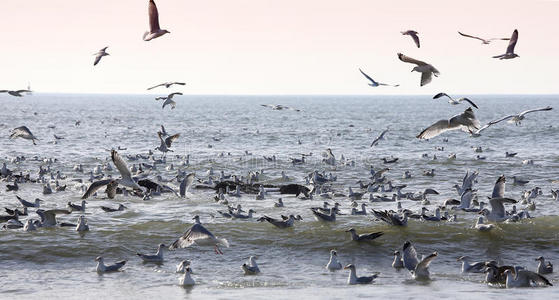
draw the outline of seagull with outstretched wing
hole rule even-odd
[[[515,29],[511,37],[505,54],[497,55],[498,56],[493,56],[493,58],[506,59],[512,59],[520,56],[513,52],[514,51],[516,44],[518,40],[518,31],[519,30]]]
[[[458,98],[457,99],[453,98],[447,94],[442,92],[437,94],[433,97],[433,99],[437,99],[443,97],[443,96],[448,98],[449,99],[448,102],[449,103],[453,105],[457,105],[461,103],[463,101],[465,101],[469,103],[474,107],[479,110],[478,106],[469,99],[464,97]]]
[[[424,86],[432,81],[432,75],[436,77],[441,74],[435,67],[430,64],[424,62],[407,56],[401,53],[397,53],[398,57],[401,61],[417,65],[411,70],[418,72],[422,74],[421,77],[420,86]]]
[[[371,82],[367,84],[372,87],[385,86],[391,86],[396,87],[400,86],[398,84],[394,85],[387,84],[378,82],[373,79],[363,71],[359,68],[360,73]]]
[[[444,119],[438,121],[424,130],[419,134],[416,137],[420,139],[430,139],[439,135],[447,131],[455,130],[460,129],[466,132],[472,132],[478,130],[480,126],[480,122],[476,118],[471,107],[460,114],[454,116],[448,120]]]

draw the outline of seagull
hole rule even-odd
[[[143,35],[143,40],[145,41],[149,41],[153,39],[157,38],[167,33],[171,33],[169,31],[160,29],[158,12],[155,2],[152,0],[150,0],[148,7],[149,21],[149,25],[150,29],[148,33],[147,30]]]
[[[460,129],[467,132],[472,132],[480,128],[480,122],[476,118],[471,107],[470,107],[461,114],[454,116],[448,120],[440,120],[435,123],[424,130],[418,135],[416,137],[420,139],[430,139],[439,135],[447,131],[453,130]]]
[[[250,256],[249,260],[249,264],[244,263],[241,267],[241,268],[244,272],[245,275],[255,275],[259,273],[260,273],[260,271],[257,264],[256,263],[256,259],[254,256]]]
[[[536,257],[535,261],[539,261],[537,272],[539,274],[548,274],[553,273],[553,264],[552,266],[551,262],[547,262],[547,265],[543,256],[541,256],[537,258]]]
[[[190,286],[195,285],[195,283],[194,279],[191,278],[192,271],[190,267],[187,267],[184,272],[184,274],[182,278],[180,278],[179,283],[180,285],[185,286]]]
[[[132,177],[130,170],[124,161],[120,156],[116,150],[111,150],[111,158],[114,164],[117,168],[122,178],[116,180],[112,179],[101,180],[96,182],[92,183],[82,197],[83,200],[91,196],[99,189],[104,186],[107,186],[106,192],[111,200],[116,193],[116,188],[118,184],[137,190],[143,191],[143,190]]]
[[[433,74],[436,78],[440,73],[435,67],[422,61],[417,60],[407,56],[401,53],[397,53],[398,57],[401,61],[417,65],[412,69],[412,72],[415,71],[422,73],[421,77],[420,86],[423,86],[431,82]]]
[[[12,130],[10,135],[10,139],[14,139],[19,137],[24,139],[31,140],[32,140],[34,146],[35,144],[36,146],[35,140],[39,140],[40,139],[36,138],[26,126],[21,126]]]
[[[483,273],[486,266],[486,262],[478,262],[470,263],[469,257],[465,256],[461,256],[456,260],[462,262],[461,272],[464,273]]]
[[[480,216],[476,222],[475,226],[473,227],[479,231],[486,232],[491,230],[496,227],[495,226],[494,224],[484,224],[484,220],[483,216]]]
[[[30,93],[31,91],[32,90],[28,90],[24,89],[25,90],[0,90],[0,93],[7,93],[12,96],[18,97],[22,97],[23,95],[20,93]]]
[[[292,227],[294,223],[295,219],[294,215],[290,215],[286,220],[282,220],[276,219],[266,216],[264,216],[258,219],[260,221],[266,221],[275,226],[279,228],[285,228]]]
[[[326,214],[322,213],[318,210],[311,208],[311,210],[318,221],[332,222],[336,221],[336,217],[337,209],[335,209],[333,208],[330,213],[331,214]]]
[[[302,110],[294,108],[291,107],[278,104],[277,105],[269,104],[261,104],[261,106],[271,108],[273,110],[293,110],[299,112]]]
[[[82,200],[81,205],[77,205],[70,202],[67,203],[67,207],[71,212],[76,211],[86,212],[85,211],[85,210],[87,202],[84,200]]]
[[[135,253],[145,262],[162,263],[164,259],[163,256],[163,251],[166,246],[163,244],[159,244],[158,247],[158,249],[155,255],[150,255],[138,253]]]
[[[491,41],[496,40],[510,40],[510,38],[494,38],[486,39],[475,36],[470,35],[462,33],[458,31],[458,33],[462,36],[475,39],[482,41],[482,44],[490,44]]]
[[[351,235],[351,239],[354,241],[359,241],[357,242],[365,241],[369,241],[374,240],[379,237],[385,234],[382,232],[376,232],[364,234],[357,234],[355,229],[353,228],[348,229],[350,230],[346,230],[347,233],[348,231]]]
[[[40,206],[40,202],[43,202],[43,200],[36,198],[34,202],[31,202],[27,201],[16,195],[16,197],[21,204],[25,207],[32,207],[39,208]]]
[[[407,35],[411,36],[413,40],[417,47],[418,48],[420,48],[420,41],[418,36],[418,32],[417,32],[413,30],[408,30],[406,31],[402,31],[401,34],[403,35]]]
[[[92,55],[96,55],[94,63],[94,66],[98,64],[103,56],[106,56],[111,55],[105,51],[109,47],[105,47],[101,49],[96,53]]]
[[[518,38],[518,31],[519,30],[515,29],[511,37],[505,54],[497,55],[498,56],[493,56],[493,58],[506,59],[512,59],[520,56],[513,52],[516,45]]]
[[[184,198],[189,189],[192,185],[195,178],[195,173],[190,173],[181,181],[179,195]]]
[[[173,85],[183,85],[183,86],[187,83],[181,82],[167,82],[159,84],[146,89],[149,90],[159,87],[164,86],[166,88],[168,88],[172,86]]]
[[[25,232],[34,231],[36,230],[36,227],[34,223],[35,220],[31,219],[27,219],[25,224],[23,228],[23,229]]]
[[[406,269],[408,269],[412,275],[414,279],[419,280],[429,280],[429,266],[432,260],[437,257],[437,251],[425,257],[420,261],[418,260],[417,253],[410,241],[406,241],[403,247],[403,263]]]
[[[392,265],[393,268],[398,269],[404,268],[404,266],[401,253],[399,253],[401,252],[396,250],[393,254],[394,255],[394,259]]]
[[[509,120],[508,122],[511,123],[515,123],[516,126],[521,125],[521,121],[525,119],[525,115],[529,113],[541,111],[548,111],[552,110],[552,106],[547,106],[547,107],[532,109],[521,112],[519,114],[515,114],[509,115],[493,121],[487,124],[487,127],[494,124],[498,123],[502,121]],[[481,131],[482,129],[478,130]]]
[[[158,136],[160,140],[160,146],[156,147],[155,150],[158,150],[164,153],[166,153],[170,151],[173,152],[173,150],[169,149],[174,141],[180,137],[180,134],[178,133],[171,136],[169,136],[164,139],[163,136],[162,132],[158,132]]]
[[[385,130],[381,132],[379,136],[373,140],[370,146],[371,147],[376,146],[379,142],[380,140],[384,140],[384,136],[389,130],[388,128],[386,129]]]
[[[101,255],[94,259],[98,262],[96,269],[97,273],[113,272],[118,271],[126,264],[125,260],[114,263],[116,264],[109,265],[105,265],[104,263],[104,259]]]
[[[492,210],[485,209],[480,212],[480,214],[484,214],[489,221],[494,222],[501,222],[507,220],[506,212],[504,207],[504,203],[512,203],[514,204],[518,202],[514,199],[506,198],[504,197],[505,185],[505,176],[501,175],[497,180],[495,184],[491,199],[489,201]]]
[[[80,215],[78,218],[78,223],[76,226],[76,231],[80,232],[89,231],[89,226],[87,225],[87,221],[83,215]]]
[[[165,100],[162,105],[162,109],[166,108],[165,107],[165,106],[170,105],[172,110],[173,109],[176,107],[176,102],[173,100],[171,99],[176,95],[183,95],[183,94],[179,92],[169,94],[167,97],[160,97],[156,98],[156,100],[160,100],[165,99]]]
[[[47,210],[39,209],[35,212],[41,217],[40,227],[50,227],[55,226],[57,225],[56,216],[58,214],[70,214],[71,212],[67,210],[57,209]]]
[[[326,266],[327,269],[331,271],[334,271],[342,269],[342,264],[338,261],[337,256],[337,251],[335,250],[331,250],[330,253],[330,258],[328,263]]]
[[[116,209],[104,206],[100,206],[101,209],[106,212],[111,212],[122,211],[127,207],[122,204],[119,204],[118,208],[116,208]]]
[[[396,87],[400,86],[398,84],[394,85],[387,84],[383,83],[377,82],[368,75],[363,71],[359,68],[359,70],[363,76],[364,76],[371,82],[367,84],[372,87],[385,86],[391,86]]]
[[[349,264],[343,268],[345,269],[349,269],[350,273],[348,277],[348,283],[349,285],[360,284],[368,284],[372,283],[374,279],[378,277],[378,274],[373,274],[375,275],[369,276],[357,277],[356,273],[356,269],[355,265],[351,264]]]
[[[503,272],[506,276],[506,282],[505,284],[506,288],[525,287],[532,287],[534,283],[534,285],[544,285],[552,286],[548,279],[541,275],[537,273],[531,271],[525,270],[518,270],[515,276],[510,269]]]
[[[471,105],[477,109],[478,109],[478,106],[470,100],[467,98],[462,97],[462,98],[455,99],[449,96],[448,94],[444,93],[437,93],[433,98],[433,99],[437,99],[444,96],[450,99],[447,102],[453,105],[457,105],[461,103],[462,101],[466,101],[470,103]]]
[[[178,239],[168,248],[171,250],[178,248],[185,248],[191,246],[192,244],[205,245],[213,245],[216,253],[219,254],[223,254],[219,247],[220,244],[226,247],[229,247],[229,244],[227,240],[223,238],[218,238],[205,228],[200,222],[199,216],[197,214],[193,219],[195,220],[195,224],[191,227]]]

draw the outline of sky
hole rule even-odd
[[[559,1],[541,0],[486,0],[482,1],[416,0],[383,1],[371,0],[203,0],[156,0],[161,28],[169,30],[170,34],[148,42],[142,41],[142,35],[148,28],[148,0],[91,1],[79,0],[3,0],[0,25],[3,29],[0,52],[0,89],[24,89],[29,82],[35,92],[74,93],[121,93],[125,94],[166,93],[165,89],[148,92],[147,87],[164,81],[185,81],[187,85],[178,89],[186,94],[355,94],[435,94],[442,91],[455,95],[464,94],[559,94],[556,71],[559,67]],[[496,41],[489,45],[459,36],[457,31],[487,37],[509,37],[515,28],[520,31],[516,52],[520,58],[500,61],[491,57],[505,52],[508,41]],[[441,76],[425,87],[419,87],[420,74],[410,72],[413,66],[397,60],[397,52],[431,63],[440,70]],[[359,72],[360,67],[379,82],[401,84],[398,88],[385,87],[371,88]],[[408,29],[418,30],[422,45],[419,50],[409,37],[399,33]],[[106,46],[109,54],[94,68],[92,54]]]

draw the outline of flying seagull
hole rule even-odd
[[[388,128],[381,132],[381,133],[378,137],[373,140],[370,146],[371,147],[376,146],[379,142],[379,141],[384,139],[384,135],[390,130]]]
[[[470,100],[467,98],[463,98],[465,97],[455,99],[445,93],[437,93],[433,98],[433,99],[437,99],[442,97],[444,96],[448,98],[450,100],[447,102],[453,105],[457,105],[461,103],[462,101],[466,101],[470,103],[471,105],[477,109],[478,109],[478,106]]]
[[[409,30],[405,31],[401,31],[402,35],[407,35],[411,36],[413,40],[417,47],[418,48],[420,48],[420,41],[418,36],[418,32],[417,32],[413,30]]]
[[[506,59],[512,59],[520,56],[513,52],[516,45],[518,38],[518,31],[519,30],[515,29],[511,37],[505,54],[497,55],[498,56],[493,56],[493,58]]]
[[[186,194],[191,186],[195,178],[195,173],[190,173],[183,179],[179,187],[180,188],[179,192],[180,196],[184,198]]]
[[[172,100],[175,95],[183,95],[183,93],[179,92],[175,92],[166,96],[158,97],[155,98],[155,100],[165,100],[163,103],[162,108],[163,110],[165,106],[170,105],[171,105],[171,109],[174,109],[176,106],[176,102],[173,100]]]
[[[482,44],[490,44],[491,41],[496,40],[510,40],[510,38],[496,38],[484,39],[479,37],[466,34],[462,33],[458,31],[458,33],[462,36],[475,39],[482,41]]]
[[[38,138],[36,138],[26,126],[20,126],[22,127],[18,127],[12,130],[10,135],[10,139],[21,138],[29,140],[32,140],[34,146],[35,144],[36,146],[35,140],[38,140]]]
[[[432,75],[438,76],[440,73],[437,69],[430,64],[412,58],[405,55],[401,53],[397,53],[398,57],[401,61],[408,63],[414,64],[417,66],[412,69],[412,72],[415,71],[422,73],[421,78],[420,86],[423,86],[431,82],[432,78]]]
[[[149,32],[145,32],[143,36],[143,40],[145,41],[149,41],[153,39],[157,38],[165,34],[170,32],[164,29],[160,29],[158,12],[155,2],[152,0],[150,0],[148,7],[149,21],[150,28]]]
[[[166,88],[168,88],[172,86],[173,85],[183,85],[183,86],[187,83],[181,82],[165,82],[151,87],[146,90],[150,90],[158,87],[163,86]]]
[[[525,119],[524,115],[528,113],[540,111],[547,111],[552,110],[552,107],[548,107],[529,110],[524,111],[516,115],[510,115],[491,121],[476,131],[471,131],[470,133],[472,137],[477,137],[481,136],[481,132],[486,129],[490,126],[506,120],[510,119],[509,122],[513,122],[517,125],[521,124],[521,121]]]
[[[19,97],[21,97],[24,96],[20,93],[31,93],[31,90],[25,89],[23,90],[0,90],[0,93],[7,93],[12,96]]]
[[[359,68],[359,70],[365,77],[372,82],[367,84],[372,87],[385,86],[391,86],[396,87],[400,86],[398,84],[394,85],[393,85],[382,83],[377,82],[364,72]]]
[[[476,118],[471,107],[470,107],[462,113],[454,116],[448,120],[444,119],[438,121],[424,130],[419,134],[416,137],[420,139],[429,139],[437,136],[444,132],[452,130],[461,129],[466,132],[471,132],[480,128],[480,123]]]
[[[103,56],[106,56],[111,55],[105,51],[109,47],[104,47],[96,53],[92,55],[96,55],[94,63],[94,66],[98,64]]]
[[[158,134],[160,141],[160,146],[156,147],[155,150],[158,150],[164,153],[169,152],[169,151],[174,152],[170,148],[173,142],[180,137],[180,133],[174,134],[174,135],[163,138],[163,136],[162,132],[158,132]]]
[[[225,247],[229,247],[229,244],[227,240],[223,238],[218,238],[205,228],[200,222],[199,216],[197,214],[193,219],[195,220],[195,224],[191,227],[178,239],[168,248],[171,250],[178,248],[185,248],[190,246],[194,244],[202,245],[213,245],[216,253],[219,254],[223,254],[217,245],[224,245]]]

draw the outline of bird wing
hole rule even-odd
[[[154,33],[160,30],[160,27],[158,17],[158,11],[155,2],[152,0],[150,0],[148,8],[150,31],[152,33]]]
[[[479,109],[477,105],[467,98],[462,98],[461,101],[466,101],[470,103],[471,105],[477,109]]]
[[[462,33],[458,31],[458,33],[462,36],[466,37],[480,40],[484,42],[486,42],[486,40],[479,37],[474,36]]]
[[[418,35],[415,33],[412,32],[408,34],[412,37],[412,38],[417,47],[420,48],[420,41]]]
[[[514,53],[514,49],[516,45],[518,38],[518,31],[519,30],[515,29],[510,39],[509,44],[507,48],[506,54],[507,53]]]
[[[173,108],[176,106],[176,102],[168,98],[167,99],[163,104],[162,107],[164,110],[165,106],[170,105],[171,105],[172,109]]]
[[[185,195],[188,190],[191,186],[194,180],[195,175],[194,173],[190,173],[184,178],[180,185],[180,195],[181,197],[185,197]]]
[[[183,93],[179,92],[175,92],[170,94],[167,96],[170,100],[171,99],[176,95],[183,95]]]
[[[181,82],[174,82],[172,84],[180,85],[184,85],[187,83]]]
[[[434,252],[421,260],[417,265],[415,270],[424,270],[428,268],[433,259],[435,259],[437,256],[437,252]]]
[[[166,84],[163,83],[161,84],[160,84],[153,86],[149,88],[146,89],[149,90],[162,86]]]
[[[537,273],[531,271],[525,270],[521,270],[517,272],[517,280],[526,280],[532,283],[536,283],[538,285],[547,285],[552,286],[548,279],[541,275]]]
[[[402,260],[403,258],[404,267],[410,271],[411,271],[415,270],[418,263],[417,253],[415,249],[411,243],[407,242],[404,246]]]
[[[127,179],[132,180],[132,177],[129,169],[124,161],[120,156],[116,150],[112,150],[111,153],[111,157],[114,164],[117,168],[122,178],[126,178]]]
[[[422,72],[421,75],[420,86],[423,86],[431,82],[432,80],[433,73],[431,72]],[[438,71],[437,72],[438,74]]]
[[[505,189],[505,176],[503,175],[501,175],[497,180],[494,186],[494,187],[491,198],[502,198],[504,197]]]
[[[105,271],[117,271],[126,264],[126,261],[119,261],[112,265],[107,266],[105,267]]]
[[[25,126],[21,126],[12,130],[12,134],[11,134],[10,138],[14,138],[25,135],[29,135],[32,136],[32,134],[29,129]]]
[[[397,54],[399,59],[404,62],[409,63],[415,64],[419,66],[426,65],[426,63],[407,56],[401,53],[399,53]]]
[[[447,97],[452,100],[452,98],[447,94],[443,92],[436,94],[433,98],[433,99],[437,99],[443,97],[443,96]]]
[[[473,195],[471,189],[467,189],[461,196],[460,203],[460,208],[469,208],[471,205],[471,201],[473,197]]]
[[[452,130],[458,129],[460,127],[451,127],[451,124],[449,120],[440,120],[435,123],[424,130],[419,134],[416,137],[420,139],[430,139],[439,135],[447,131]]]
[[[524,116],[524,115],[532,112],[543,111],[547,111],[552,110],[552,107],[548,106],[544,108],[540,108],[528,110],[524,111],[519,114],[520,117]]]
[[[517,115],[509,115],[504,117],[503,117],[499,119],[494,120],[489,122],[487,125],[493,125],[503,121],[507,120],[516,116]]]
[[[359,70],[363,76],[364,76],[369,80],[375,85],[378,85],[378,83],[368,75],[359,68]]]
[[[164,126],[162,124],[161,127],[161,131],[163,135],[168,135],[166,131]]]
[[[96,58],[95,56],[94,66],[98,64],[102,57],[102,56],[101,54],[97,54]]]
[[[165,141],[165,145],[166,143],[167,147],[171,147],[172,142],[173,142],[180,137],[180,133],[176,133],[178,134],[175,134],[166,138]]]
[[[116,195],[118,183],[116,180],[112,180],[107,186],[105,192],[106,193],[108,198],[111,199],[113,199]]]
[[[185,248],[193,244],[200,239],[215,238],[213,234],[200,224],[195,224],[190,228],[178,239],[170,246],[170,249]]]
[[[72,213],[68,210],[60,209],[54,209],[50,210],[44,211],[46,222],[48,225],[56,225],[56,215],[59,214],[68,214]]]
[[[505,209],[503,204],[504,202],[511,203],[517,203],[517,201],[513,199],[505,198],[493,198],[489,200],[490,206],[491,204],[492,212],[493,214],[497,214],[498,216],[503,217],[507,214],[505,214]]]
[[[95,192],[104,186],[108,185],[112,180],[113,179],[104,179],[106,180],[102,180],[94,182],[89,186],[87,190],[83,195],[81,198],[82,199],[86,199],[94,194],[95,194]]]

